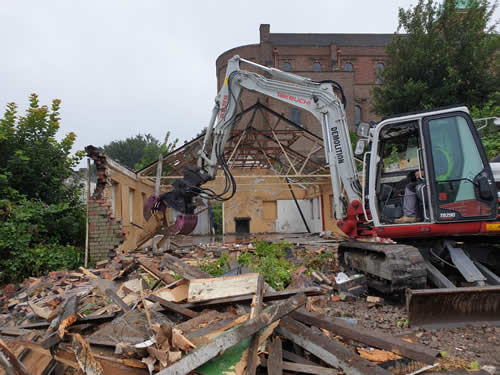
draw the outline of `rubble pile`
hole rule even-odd
[[[298,264],[287,289],[276,291],[266,282],[264,276],[234,261],[241,255],[255,250],[251,242],[244,243],[218,244],[198,246],[173,246],[176,250],[156,257],[145,250],[119,255],[108,261],[100,262],[95,268],[52,272],[45,276],[26,280],[23,286],[7,286],[0,298],[0,353],[10,353],[0,357],[0,365],[10,374],[46,374],[73,369],[88,374],[223,374],[227,375],[294,372],[316,374],[395,374],[436,367],[439,351],[420,344],[409,342],[383,332],[364,328],[351,320],[340,317],[326,317],[324,307],[333,301],[357,296],[367,286],[362,276],[344,274],[333,267],[334,261],[317,264],[317,270],[311,270],[310,259],[332,251],[334,246],[297,246],[291,255]],[[216,260],[229,253],[227,271],[217,278],[199,269],[210,259]],[[383,301],[378,297],[370,297],[372,305]]]

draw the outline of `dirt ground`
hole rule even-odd
[[[446,353],[445,356],[451,358],[458,358],[470,362],[477,361],[481,367],[487,365],[495,366],[500,375],[500,328],[491,327],[439,329],[435,330],[419,329],[413,329],[407,326],[405,305],[395,302],[385,302],[381,304],[369,304],[363,297],[358,300],[330,302],[327,308],[330,316],[357,318],[357,323],[367,328],[376,329],[417,342]]]

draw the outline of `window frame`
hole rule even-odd
[[[348,61],[349,62],[345,62],[343,66],[343,71],[350,72],[354,72],[354,64],[353,66],[352,62]],[[345,68],[348,65],[350,65],[350,70]]]
[[[314,61],[311,68],[313,72],[320,72],[322,71],[321,67],[321,63],[318,61]],[[317,67],[319,67],[319,69],[315,69],[315,65]]]

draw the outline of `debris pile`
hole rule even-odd
[[[97,264],[95,269],[80,268],[77,272],[58,271],[39,278],[28,278],[22,288],[10,288],[10,294],[4,293],[0,302],[0,350],[10,354],[1,356],[0,364],[9,374],[50,373],[56,369],[74,368],[87,374],[186,374],[190,373],[235,375],[260,373],[279,374],[286,372],[321,374],[397,374],[435,366],[439,352],[426,346],[406,341],[383,332],[364,328],[347,319],[324,316],[321,306],[331,302],[337,293],[351,294],[351,288],[363,285],[362,278],[343,275],[322,266],[315,270],[309,269],[307,255],[295,270],[290,285],[284,290],[276,291],[265,281],[265,277],[240,264],[229,266],[225,275],[214,277],[200,269],[209,254],[215,261],[228,251],[235,252],[233,259],[254,250],[252,244],[228,244],[223,250],[221,245],[178,247],[174,255],[153,256],[144,251],[118,256],[109,261]],[[316,257],[325,251],[320,248],[311,250]],[[381,299],[372,297],[372,303],[381,303]]]

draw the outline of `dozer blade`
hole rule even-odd
[[[500,286],[489,286],[485,287],[473,287],[430,289],[413,290],[409,289],[406,292],[406,300],[409,324],[413,327],[432,328],[452,328],[456,327],[489,325],[490,326],[500,326]]]

